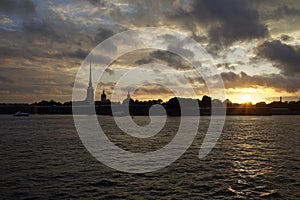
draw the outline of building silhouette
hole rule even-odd
[[[89,104],[94,104],[94,89],[92,85],[91,69],[91,62],[90,64],[89,79],[89,84],[87,90],[87,94],[86,99],[85,101]]]
[[[103,89],[103,93],[101,95],[101,102],[104,103],[107,101],[107,97],[104,90]]]
[[[134,102],[133,99],[132,100],[129,92],[128,90],[127,97],[127,98],[123,100],[123,104],[122,102],[123,105],[128,105]]]

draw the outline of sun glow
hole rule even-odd
[[[253,102],[253,98],[251,96],[247,95],[242,95],[240,98],[240,100],[242,103]]]

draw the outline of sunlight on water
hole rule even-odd
[[[145,198],[164,199],[189,199],[193,198],[198,199],[299,199],[300,177],[300,116],[232,116],[228,117],[221,137],[212,152],[206,157],[199,161],[198,155],[201,144],[209,123],[209,117],[202,117],[198,134],[192,145],[182,157],[169,166],[158,171],[144,174],[134,174],[122,173],[109,168],[98,162],[87,152],[80,140],[74,127],[72,116],[33,116],[15,119],[11,116],[0,116],[1,124],[0,142],[1,146],[0,181],[2,199],[38,198],[53,199],[70,198],[137,199]],[[176,132],[180,118],[174,117],[168,117],[165,127],[158,134],[148,138],[136,138],[124,133],[117,128],[111,117],[107,116],[97,118],[110,140],[120,147],[133,152],[147,152],[154,151],[163,147],[173,138]],[[149,124],[149,117],[133,117],[136,124],[145,125]]]

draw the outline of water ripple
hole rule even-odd
[[[203,117],[197,137],[186,153],[179,159],[169,166],[156,172],[141,174],[129,174],[116,171],[105,166],[95,160],[87,151],[82,144],[76,132],[71,116],[50,116],[44,115],[17,119],[10,116],[0,116],[1,123],[0,146],[0,180],[1,198],[6,199],[135,199],[299,199],[300,177],[299,173],[300,165],[300,116],[236,116],[228,117],[222,135],[213,151],[206,157],[201,160],[197,157],[210,117]],[[146,152],[161,148],[173,138],[179,122],[179,118],[173,117],[167,119],[167,124],[159,134],[145,140],[135,139],[118,130],[110,117],[100,116],[99,121],[109,133],[108,137],[119,146],[134,152]],[[135,117],[136,122],[142,124],[147,122],[147,117]]]

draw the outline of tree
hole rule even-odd
[[[211,97],[205,95],[206,96],[203,96],[201,101],[202,103],[201,102],[202,106],[203,107],[211,107]]]

